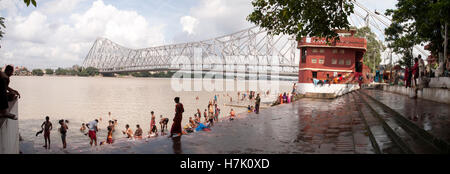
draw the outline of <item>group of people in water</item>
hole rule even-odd
[[[199,131],[209,131],[215,122],[219,121],[220,108],[218,106],[218,96],[215,95],[213,100],[209,102],[209,103],[203,114],[204,118],[204,122],[201,121],[202,114],[199,108],[194,115],[194,118],[190,117],[188,122],[183,128],[181,125],[184,108],[180,102],[180,98],[176,97],[174,100],[176,104],[175,107],[175,115],[172,126],[170,130],[170,135],[167,137],[172,137],[175,135],[179,136]],[[99,119],[96,119],[87,123],[82,123],[80,130],[82,134],[89,137],[91,146],[96,145],[97,147],[98,141],[97,133],[99,132],[99,124],[102,120],[101,116]],[[53,127],[49,116],[47,116],[41,126],[42,130],[36,133],[36,136],[44,132],[44,138],[45,144],[43,148],[50,149],[50,132],[52,131]],[[120,131],[125,135],[126,138],[139,140],[143,139],[144,133],[141,126],[137,124],[134,133],[129,124],[125,124],[125,130]],[[118,126],[118,122],[115,118],[108,121],[106,140],[98,143],[101,145],[114,143],[113,135]],[[69,120],[59,120],[60,127],[58,131],[60,133],[64,150],[67,146],[66,139],[66,135],[69,128],[68,126]],[[151,111],[150,131],[148,133],[148,138],[157,137],[158,135],[158,128],[156,125],[156,117],[154,111]],[[166,135],[165,131],[168,127],[169,118],[166,118],[160,115],[160,136]],[[235,111],[231,108],[230,115],[230,120],[234,120],[236,117]],[[108,114],[111,119],[111,111]]]

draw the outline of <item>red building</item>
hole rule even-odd
[[[367,42],[365,38],[354,37],[356,30],[353,30],[346,31],[336,31],[340,36],[340,41],[331,41],[331,43],[327,43],[325,38],[313,37],[303,37],[298,43],[298,47],[300,50],[299,79],[299,83],[312,83],[314,78],[320,80],[327,80],[327,75],[332,79],[339,79],[340,75],[344,77],[343,80],[336,83],[346,83],[347,79],[352,78],[356,72],[362,73],[363,67],[363,56],[367,48]]]

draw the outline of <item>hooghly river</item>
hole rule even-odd
[[[132,129],[136,130],[136,124],[140,124],[145,136],[149,130],[150,118],[150,112],[154,110],[156,117],[156,122],[159,123],[160,114],[169,119],[168,129],[172,124],[175,108],[174,97],[180,97],[185,109],[183,116],[183,125],[187,122],[188,118],[193,116],[198,108],[202,111],[207,108],[208,102],[218,95],[218,102],[221,113],[219,117],[227,117],[231,107],[224,105],[230,102],[230,96],[236,101],[238,88],[241,92],[256,86],[256,90],[265,91],[270,87],[275,92],[289,92],[292,86],[292,82],[254,81],[230,80],[223,81],[205,80],[192,80],[190,85],[183,82],[184,89],[192,88],[198,90],[180,90],[180,80],[166,79],[139,78],[73,77],[58,77],[54,76],[32,77],[12,76],[10,87],[19,91],[22,97],[19,101],[19,121],[20,133],[24,140],[32,143],[32,151],[38,153],[81,152],[90,150],[89,138],[79,131],[81,124],[100,118],[98,138],[100,142],[106,139],[106,128],[109,120],[118,119],[118,130],[124,130],[127,123]],[[51,133],[52,149],[48,151],[43,148],[44,143],[43,135],[35,136],[44,120],[45,116],[49,116],[54,128]],[[69,130],[67,134],[68,150],[62,150],[60,135],[57,130],[60,126],[57,121],[61,119],[69,120]],[[124,137],[119,131],[115,131],[114,139],[120,139]],[[222,86],[223,90],[212,91],[212,86]],[[236,107],[237,112],[244,112],[245,108]],[[244,88],[238,86],[244,84]],[[112,113],[110,118],[108,112]]]

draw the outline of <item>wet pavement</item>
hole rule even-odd
[[[432,135],[447,142],[450,142],[450,105],[422,99],[412,99],[407,96],[393,93],[376,90],[364,90],[365,93],[373,97],[390,108],[394,110],[413,123],[422,129],[426,131]]]

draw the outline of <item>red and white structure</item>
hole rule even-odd
[[[300,50],[299,77],[298,84],[299,93],[303,94],[312,93],[330,93],[338,96],[359,88],[358,83],[348,83],[353,81],[355,76],[357,77],[363,73],[363,57],[367,48],[367,42],[365,38],[354,37],[356,30],[352,29],[347,31],[341,30],[336,31],[340,36],[340,40],[333,40],[327,43],[325,38],[313,37],[304,37],[298,41],[298,47]],[[325,82],[325,85],[320,85],[314,84],[314,80]]]

